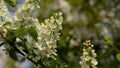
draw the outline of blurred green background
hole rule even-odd
[[[60,41],[58,41],[58,45],[57,52],[59,57],[64,63],[68,65],[68,68],[79,68],[81,64],[77,63],[80,61],[80,57],[82,54],[82,50],[83,46],[82,43],[86,40],[90,39],[95,46],[94,49],[95,49],[98,56],[97,57],[98,63],[99,61],[98,68],[120,68],[120,60],[119,62],[117,58],[116,60],[116,56],[120,51],[120,0],[41,0],[40,20],[43,17],[47,18],[48,17],[52,14],[57,11],[59,11],[63,12],[64,21],[63,24],[63,29],[61,32],[61,34]],[[106,36],[110,38],[110,39],[113,44],[112,45],[105,43],[107,42],[105,39]]]

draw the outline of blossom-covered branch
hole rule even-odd
[[[24,4],[14,13],[14,16],[11,16],[10,13],[5,5],[3,0],[2,0],[0,6],[0,35],[1,35],[0,39],[0,43],[3,42],[1,43],[7,42],[3,45],[8,45],[14,49],[15,51],[16,52],[21,54],[25,57],[31,61],[36,64],[43,59],[40,57],[44,57],[56,59],[55,56],[57,55],[56,53],[56,49],[57,45],[56,44],[59,39],[60,32],[59,34],[59,32],[62,28],[62,24],[63,20],[62,13],[60,12],[56,13],[52,16],[44,21],[45,22],[40,22],[37,16],[39,14],[38,12],[40,9],[40,5],[39,7],[40,0],[26,0]],[[10,48],[9,51],[11,50]],[[12,46],[11,44],[12,42]]]

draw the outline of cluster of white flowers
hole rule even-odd
[[[10,22],[11,21],[10,16],[10,15],[6,6],[5,5],[4,1],[2,0],[0,0],[0,34],[3,35],[4,33],[5,31],[6,33],[6,30],[4,26],[3,26],[5,22]],[[1,38],[0,40],[1,42]]]
[[[35,14],[34,15],[35,12],[38,13],[38,11],[33,11],[39,9],[41,7],[39,6],[40,0],[26,0],[24,4],[23,4],[21,8],[19,8],[15,14],[15,19],[19,19],[17,20],[22,19],[24,19],[22,18],[27,19],[32,17],[33,18]]]
[[[97,66],[96,66],[98,63],[95,57],[97,57],[97,53],[96,55],[94,48],[93,50],[94,45],[90,43],[92,42],[89,40],[88,40],[84,43],[82,44],[84,44],[83,55],[79,58],[81,58],[81,61],[79,62],[82,68],[97,68]]]
[[[44,23],[41,23],[39,26],[39,23],[36,23],[38,34],[39,38],[38,36],[38,42],[36,42],[36,46],[38,47],[40,51],[38,53],[40,54],[48,56],[46,57],[51,57],[51,55],[53,59],[54,57],[52,55],[58,55],[54,52],[56,52],[56,48],[55,50],[56,46],[57,48],[56,43],[59,38],[60,33],[59,32],[62,28],[61,23],[62,25],[63,18],[62,17],[62,13],[60,12],[58,13],[57,13],[53,16],[49,18],[51,19],[46,19]]]
[[[56,15],[51,16],[50,19],[45,19],[45,22],[41,23],[39,21],[37,17],[35,16],[38,11],[39,11],[38,9],[40,8],[39,3],[40,0],[26,0],[24,4],[23,4],[21,8],[19,8],[15,13],[14,18],[13,20],[10,16],[9,19],[11,19],[11,25],[6,28],[15,29],[16,29],[20,27],[21,23],[23,23],[25,27],[26,28],[30,27],[32,26],[37,28],[35,28],[38,34],[38,41],[35,41],[31,38],[33,37],[28,36],[28,35],[24,37],[27,39],[28,44],[32,46],[33,45],[39,49],[37,50],[35,49],[36,54],[40,56],[50,57],[54,58],[55,55],[57,55],[56,52],[56,43],[59,38],[60,33],[58,32],[62,29],[62,25],[63,19],[62,14],[61,12],[57,13],[54,14]],[[10,15],[7,9],[8,8],[4,8],[0,3],[0,17],[1,15],[1,14],[7,17],[9,17],[6,15]],[[3,23],[2,25],[0,25],[2,27],[3,27]],[[8,21],[7,19],[6,21]]]
[[[3,0],[0,0],[0,26],[2,26],[3,22],[8,21],[10,21],[10,15],[6,6],[5,5]]]

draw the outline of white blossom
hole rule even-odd
[[[50,19],[46,19],[44,23],[38,23],[40,22],[36,23],[35,22],[38,33],[39,37],[37,38],[39,39],[37,43],[36,41],[36,46],[39,48],[40,52],[39,53],[42,54],[44,53],[41,53],[41,51],[45,51],[47,50],[47,52],[43,55],[47,55],[49,57],[51,55],[58,55],[55,53],[56,51],[55,47],[56,48],[57,47],[56,43],[59,38],[59,34],[60,36],[59,31],[59,30],[63,29],[62,28],[61,24],[63,20],[61,20],[61,16],[62,18],[61,13],[59,13],[55,14],[55,15],[50,17]],[[58,18],[55,18],[56,17]]]
[[[93,50],[94,45],[92,44],[91,44],[90,40],[88,40],[84,43],[82,44],[84,44],[83,55],[79,58],[81,58],[81,61],[79,62],[82,68],[92,68],[90,67],[95,68],[97,68],[97,66],[96,66],[98,63],[96,59],[97,55],[95,52],[94,48]]]
[[[0,23],[4,23],[6,21],[11,21],[10,14],[8,11],[8,10],[3,1],[4,0],[1,0],[0,3]]]

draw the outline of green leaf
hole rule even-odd
[[[116,57],[120,62],[120,53],[116,55]]]
[[[16,0],[3,0],[11,6],[14,7],[16,6]]]
[[[36,68],[42,68],[42,65],[38,64]]]
[[[108,45],[111,45],[112,47],[113,43],[111,39],[108,35],[104,35],[106,36],[104,37],[106,41],[107,46]]]
[[[36,41],[39,40],[37,39],[38,35],[37,30],[36,32],[35,27],[30,27],[28,30],[28,32],[32,38]]]
[[[23,38],[24,38],[24,37],[26,33],[26,28],[22,25],[21,24],[20,29],[19,27],[16,31],[15,29],[15,33],[18,37]]]
[[[2,25],[4,26],[12,24],[10,23],[12,22],[7,22]]]
[[[18,59],[17,55],[14,49],[11,48],[9,51],[9,55],[13,60],[17,61]]]
[[[34,48],[27,43],[28,42],[23,41],[21,42],[19,42],[18,45],[21,46],[22,49],[25,53],[30,54],[32,53],[32,48]]]
[[[16,41],[16,37],[14,31],[15,30],[7,29],[6,38],[8,40],[10,40],[8,41],[14,43]]]

